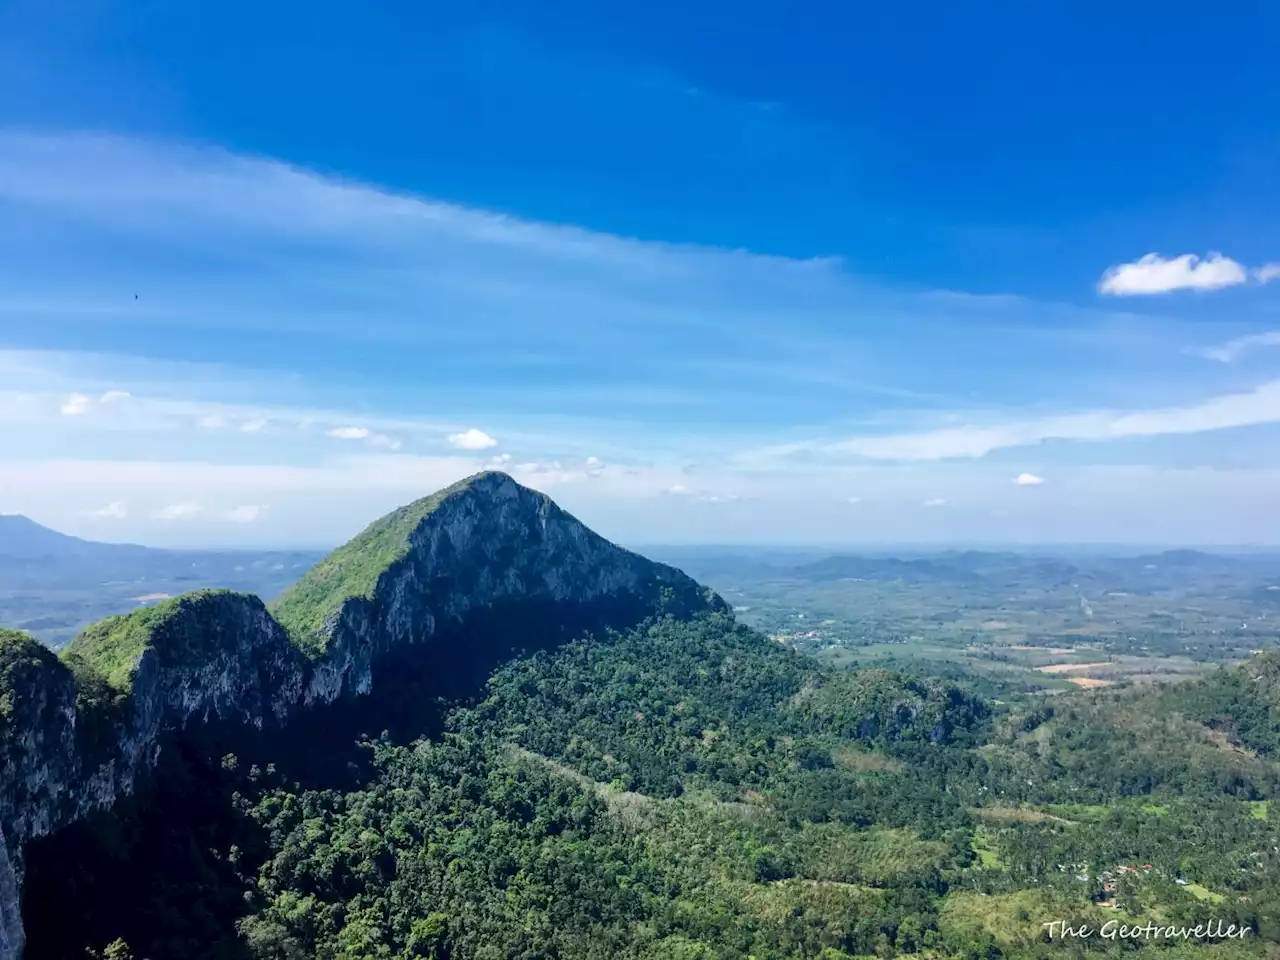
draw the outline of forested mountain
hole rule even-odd
[[[956,683],[875,669],[835,671],[735,621],[722,600],[678,572],[607,544],[543,497],[490,473],[403,508],[330,555],[269,609],[254,598],[204,592],[87,629],[60,659],[15,633],[0,638],[0,821],[14,857],[29,957],[274,958],[644,958],[1055,957],[1146,950],[1162,956],[1265,956],[1280,936],[1280,657],[1267,654],[1180,685],[1125,686],[994,704]],[[1134,943],[1096,935],[1063,944],[1043,925],[1056,919],[1103,929],[1108,920],[1180,928],[1210,921],[1250,928],[1245,938],[1192,935]]]
[[[16,903],[26,843],[88,818],[134,790],[183,737],[223,728],[235,742],[256,731],[282,735],[288,727],[343,716],[385,724],[398,689],[401,730],[419,730],[430,717],[430,696],[463,695],[511,651],[548,646],[590,629],[628,625],[660,614],[682,617],[727,609],[721,599],[675,569],[648,561],[601,539],[542,495],[498,473],[481,473],[391,513],[318,564],[268,611],[259,598],[225,591],[200,591],[127,615],[110,617],[82,632],[59,659],[24,633],[0,633],[0,957],[17,956],[25,938]],[[366,701],[376,675],[382,676],[377,704]]]

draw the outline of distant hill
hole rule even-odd
[[[877,558],[853,556],[835,556],[794,568],[791,574],[802,579],[816,582],[841,579],[900,580],[908,582],[962,581],[976,579],[976,575],[962,566],[926,559],[903,560],[894,558]]]
[[[323,555],[318,551],[172,550],[86,540],[55,531],[21,515],[1,515],[0,520],[0,627],[25,630],[57,649],[85,626],[110,614],[125,613],[191,589],[225,587],[272,598],[289,586]]]
[[[132,545],[101,543],[82,539],[55,531],[19,514],[2,514],[0,518],[0,561],[29,560],[49,558],[88,557],[127,554],[131,556],[137,556],[150,552],[148,548]]]
[[[1280,556],[1275,553],[1221,554],[1185,549],[1129,556],[1082,552],[1078,554],[971,550],[895,556],[878,553],[833,553],[823,554],[723,548],[712,550],[677,548],[653,548],[652,555],[677,564],[694,576],[716,585],[769,582],[818,584],[849,579],[915,584],[992,585],[1041,589],[1076,586],[1085,591],[1120,590],[1152,595],[1194,586],[1203,589],[1219,589],[1232,594],[1256,589],[1259,582],[1271,583],[1280,573]]]

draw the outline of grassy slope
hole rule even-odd
[[[345,600],[354,597],[371,598],[381,574],[407,554],[410,547],[409,537],[419,524],[450,496],[468,488],[482,473],[461,481],[398,509],[376,521],[351,540],[328,555],[272,604],[271,610],[297,644],[312,654],[323,652],[325,641],[323,630],[325,622],[339,610]]]
[[[84,630],[64,651],[64,658],[73,668],[87,666],[118,690],[126,692],[131,688],[133,673],[144,651],[155,643],[157,633],[164,625],[184,616],[197,613],[198,608],[214,598],[240,596],[225,590],[199,590],[126,614],[110,616]],[[175,631],[175,640],[183,634]]]

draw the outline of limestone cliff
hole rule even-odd
[[[18,898],[24,843],[109,806],[154,764],[168,734],[213,719],[262,727],[285,723],[296,711],[376,689],[379,659],[398,650],[419,645],[429,666],[433,639],[466,644],[468,621],[490,608],[551,610],[567,615],[586,608],[604,612],[599,624],[623,628],[646,616],[728,610],[721,599],[680,572],[619,548],[593,533],[547,498],[498,473],[482,473],[387,515],[321,562],[269,609],[256,597],[221,591],[201,591],[92,626],[59,658],[25,635],[0,630],[0,960],[20,958],[23,941]]]

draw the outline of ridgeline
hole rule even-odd
[[[623,629],[652,617],[727,611],[723,600],[674,568],[648,561],[597,536],[545,496],[521,486],[504,474],[486,471],[383,517],[316,566],[269,608],[257,597],[225,591],[199,591],[92,625],[57,656],[25,634],[0,630],[0,960],[20,958],[24,943],[19,897],[25,845],[112,805],[155,763],[170,736],[196,725],[221,722],[259,730],[279,728],[301,713],[375,690],[384,661],[449,676],[480,676],[516,646],[501,623],[519,623],[520,646],[552,645],[588,630]]]

